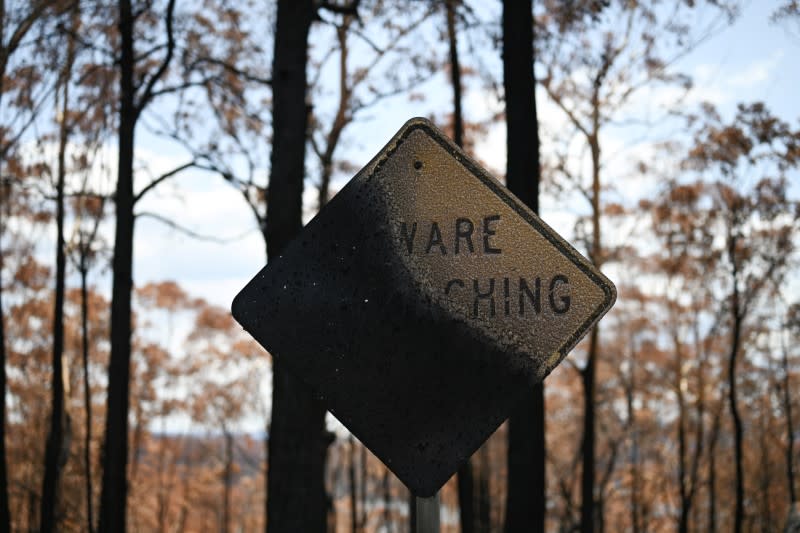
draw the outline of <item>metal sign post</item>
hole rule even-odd
[[[427,502],[510,414],[518,400],[544,379],[613,304],[617,294],[613,284],[576,250],[425,118],[409,120],[379,153],[317,214],[290,244],[246,285],[233,302],[233,316],[254,338],[326,402],[327,408],[419,498],[421,524],[429,525],[438,507]]]
[[[416,533],[440,533],[440,499],[438,491],[433,497],[425,498],[415,497],[416,515]]]

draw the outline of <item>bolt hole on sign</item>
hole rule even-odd
[[[615,285],[495,179],[468,157],[428,120],[417,118],[408,121],[380,152],[319,212],[279,256],[262,269],[233,300],[233,316],[254,338],[324,399],[329,410],[419,497],[432,496],[510,414],[516,402],[536,383],[542,381],[616,301]]]

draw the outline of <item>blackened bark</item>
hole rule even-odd
[[[326,498],[324,484],[324,468],[326,451],[329,441],[324,428],[325,408],[308,387],[289,373],[278,356],[273,359],[273,387],[272,418],[268,443],[269,463],[267,510],[267,528],[271,533],[294,532],[324,532],[326,525]],[[306,67],[309,29],[314,15],[314,3],[310,0],[278,0],[272,80],[273,84],[273,138],[270,179],[267,200],[266,242],[269,259],[276,257],[301,228],[305,146],[308,115],[306,103]]]
[[[355,18],[351,15],[345,15],[341,24],[337,28],[337,38],[340,47],[339,64],[339,100],[336,114],[331,129],[326,137],[326,144],[324,150],[320,154],[321,171],[320,184],[318,192],[318,209],[322,209],[330,199],[330,186],[334,168],[334,154],[343,131],[352,118],[352,114],[348,117],[350,109],[352,92],[348,82],[348,56],[349,48],[347,40],[351,23]]]
[[[66,136],[62,134],[59,150],[58,165],[56,223],[57,228],[55,305],[53,323],[53,342],[51,388],[51,406],[50,427],[46,443],[45,460],[45,468],[40,505],[40,531],[49,532],[55,530],[56,491],[60,475],[59,457],[62,449],[64,409],[63,356],[64,333],[63,324],[65,261],[63,228],[64,224],[64,154],[66,146]]]
[[[599,330],[596,324],[590,333],[586,364],[581,373],[584,393],[584,408],[582,454],[581,511],[581,533],[592,533],[602,515],[602,510],[597,511],[594,494],[596,468],[595,447],[595,397],[596,363],[599,347]],[[598,93],[603,75],[602,71],[597,75],[592,106],[592,134],[587,137],[591,151],[592,167],[592,191],[591,198],[592,220],[592,242],[589,256],[594,265],[599,268],[602,262],[600,216],[600,149],[598,133],[599,129],[599,106]]]
[[[7,532],[11,530],[8,492],[6,450],[5,444],[6,412],[6,355],[5,332],[5,317],[2,299],[3,294],[2,277],[2,261],[0,261],[0,531]],[[3,228],[2,217],[4,207],[3,203],[8,200],[10,186],[0,181],[0,243],[2,242]],[[0,248],[0,258],[2,258],[2,248]],[[0,166],[2,166],[2,160],[0,160]]]
[[[728,365],[728,382],[729,404],[734,430],[735,492],[734,533],[741,533],[744,519],[743,459],[743,429],[740,415],[738,411],[737,400],[736,368],[740,345],[742,331],[743,315],[741,297],[739,289],[739,266],[736,254],[738,238],[733,229],[729,227],[727,239],[727,252],[731,267],[731,281],[730,310],[732,323],[731,338],[731,344]]]
[[[224,445],[223,493],[223,511],[221,532],[226,533],[230,532],[231,516],[230,512],[231,504],[231,490],[233,483],[233,469],[234,465],[233,448],[233,437],[232,433],[223,427]]]
[[[416,525],[417,521],[417,516],[416,499],[414,495],[409,491],[408,496],[409,518],[409,533],[417,533],[417,529]]]
[[[470,457],[459,469],[457,475],[457,490],[459,509],[459,520],[462,533],[472,533],[476,530],[474,526],[475,522],[474,507],[475,494],[473,470],[473,461]]]
[[[81,282],[81,321],[82,355],[84,397],[85,425],[84,452],[84,468],[87,514],[87,532],[92,533],[94,530],[92,469],[91,465],[92,413],[91,394],[89,374],[88,319],[88,287],[87,282],[88,270],[87,257],[88,251],[81,242],[80,272]]]
[[[503,56],[507,133],[507,169],[506,182],[509,190],[538,214],[538,194],[540,170],[538,124],[535,97],[533,42],[532,0],[503,0]],[[505,531],[544,531],[546,502],[544,392],[543,384],[538,384],[523,400],[509,420],[508,470],[508,486]]]
[[[546,502],[544,461],[545,447],[543,428],[544,410],[544,393],[542,384],[536,386],[526,398],[521,401],[509,420],[508,433],[508,481],[505,529],[507,533],[522,531],[544,531],[545,507]]]
[[[689,519],[691,508],[691,501],[686,481],[686,470],[685,466],[686,458],[686,439],[684,425],[685,427],[685,419],[684,407],[681,405],[681,412],[679,420],[679,471],[678,475],[679,479],[680,505],[681,504],[678,528],[678,533],[688,533]]]
[[[678,533],[688,533],[691,499],[687,482],[687,409],[682,387],[683,373],[683,352],[681,348],[681,342],[676,330],[672,335],[677,359],[675,366],[676,378],[675,384],[678,406],[678,481],[680,504],[680,511],[678,527]]]
[[[478,462],[477,469],[476,498],[477,502],[476,525],[476,531],[479,533],[491,533],[492,529],[491,516],[491,495],[489,485],[491,470],[489,451],[489,443],[487,442],[477,451]]]
[[[156,495],[157,504],[156,508],[157,524],[157,532],[164,533],[167,531],[167,522],[170,505],[173,483],[167,484],[165,477],[165,463],[169,460],[166,456],[168,448],[170,444],[166,438],[161,438],[157,458],[157,476],[158,480],[156,490]],[[166,434],[166,425],[162,417],[162,435]],[[163,418],[167,415],[167,408],[164,406],[161,413]],[[175,461],[172,461],[171,467],[175,467]]]
[[[792,415],[791,390],[789,365],[787,348],[783,345],[782,356],[783,386],[783,395],[782,402],[786,426],[787,438],[786,458],[787,468],[787,481],[789,489],[790,507],[797,502],[797,495],[795,487],[794,457],[794,445],[795,441]]]
[[[27,490],[27,508],[25,509],[27,517],[27,522],[28,530],[34,531],[34,525],[37,519],[36,513],[38,496],[36,492],[32,487]],[[16,516],[20,516],[24,513],[21,513]]]
[[[773,524],[770,509],[771,496],[770,492],[771,476],[769,455],[770,447],[767,442],[767,428],[772,426],[770,403],[772,398],[761,398],[761,415],[758,419],[759,457],[759,470],[758,474],[759,482],[760,516],[759,515],[760,528],[762,532],[770,532],[779,530]]]
[[[591,533],[594,529],[595,522],[594,495],[595,463],[594,399],[595,373],[598,333],[596,325],[590,333],[590,339],[586,365],[581,373],[584,396],[583,438],[582,447],[583,465],[581,487],[582,498],[581,503],[581,533]]]
[[[118,175],[115,195],[116,213],[115,240],[114,244],[111,319],[111,350],[109,363],[105,435],[102,460],[103,469],[99,524],[98,529],[101,533],[124,532],[126,527],[128,431],[132,319],[131,305],[133,282],[132,273],[133,269],[134,205],[143,194],[135,195],[133,190],[134,138],[136,124],[141,113],[153,98],[155,85],[167,71],[173,56],[175,45],[172,22],[176,0],[168,0],[165,21],[167,43],[164,57],[156,70],[137,85],[135,80],[136,60],[134,49],[134,26],[136,17],[132,11],[131,0],[119,0],[119,13],[120,55],[117,63],[120,75],[120,96],[118,150]],[[138,100],[136,94],[140,88]]]
[[[69,38],[67,46],[67,56],[61,76],[62,92],[61,121],[59,127],[59,145],[57,161],[56,208],[56,262],[53,328],[52,372],[51,381],[51,405],[50,426],[46,444],[42,496],[40,503],[40,532],[45,533],[56,530],[57,489],[59,484],[62,458],[67,458],[63,452],[64,444],[64,427],[65,419],[63,358],[64,336],[64,305],[66,260],[64,234],[64,194],[66,167],[66,151],[68,136],[68,109],[70,76],[74,52],[73,40]]]
[[[640,486],[641,482],[639,454],[639,440],[634,407],[634,393],[636,385],[635,378],[635,363],[633,353],[631,349],[629,360],[629,372],[625,388],[627,416],[625,431],[631,435],[630,469],[629,469],[631,480],[630,506],[632,533],[639,533],[642,531],[641,522]]]
[[[449,49],[449,54],[451,81],[453,92],[453,140],[459,147],[463,147],[463,131],[462,94],[461,73],[458,49],[457,32],[455,23],[456,15],[456,5],[459,0],[445,0]]]
[[[679,531],[688,531],[692,515],[697,527],[699,523],[698,507],[695,503],[699,481],[699,470],[705,444],[705,410],[706,406],[705,393],[705,375],[708,356],[707,339],[702,343],[699,328],[699,318],[695,312],[694,326],[695,352],[699,358],[697,385],[698,394],[696,403],[694,447],[690,464],[682,469],[688,479],[684,484],[689,486],[681,488],[681,513],[679,524]],[[680,377],[675,385],[678,386],[680,405],[685,401],[680,386]],[[683,361],[682,355],[679,359],[678,369],[682,369]],[[674,333],[674,341],[678,347],[678,336]],[[681,421],[689,416],[681,414]],[[684,446],[688,447],[688,440]]]
[[[537,116],[534,87],[533,60],[532,0],[515,1],[503,0],[503,56],[507,133],[507,166],[506,185],[522,202],[535,212],[539,211],[538,198],[540,165],[539,158],[539,141]]]
[[[708,529],[709,533],[715,533],[717,530],[717,512],[716,508],[717,504],[716,483],[716,455],[715,450],[717,441],[719,436],[720,426],[720,419],[721,409],[719,409],[717,415],[714,419],[711,431],[711,435],[709,441],[709,479],[708,483],[709,487],[708,512]]]
[[[699,526],[699,512],[700,506],[694,504],[693,500],[696,495],[699,485],[699,478],[700,466],[706,444],[705,429],[706,392],[705,380],[708,358],[707,339],[701,343],[701,336],[699,330],[699,318],[695,312],[694,326],[695,354],[703,354],[699,361],[697,385],[698,395],[696,403],[696,428],[695,443],[691,468],[690,480],[692,488],[690,501],[695,525]]]
[[[120,96],[117,187],[115,195],[116,221],[113,267],[111,318],[111,349],[109,365],[105,437],[102,459],[103,470],[99,525],[99,531],[103,533],[125,532],[126,523],[127,478],[129,385],[131,350],[131,299],[134,219],[133,169],[134,157],[134,134],[137,115],[134,100],[134,66],[133,32],[134,20],[130,0],[119,0],[119,25],[121,54],[119,62],[120,78]]]
[[[382,480],[383,512],[383,522],[385,529],[384,529],[387,533],[391,533],[394,529],[393,527],[391,511],[391,493],[390,488],[391,474],[388,468],[385,467]]]
[[[360,515],[359,524],[362,530],[367,522],[367,510],[368,488],[368,475],[367,468],[368,454],[367,449],[362,443],[360,446],[361,454],[360,471],[359,475],[360,479],[361,492],[360,496],[361,498]]]
[[[91,247],[97,235],[101,219],[104,202],[101,202],[100,210],[93,222],[93,229],[86,235],[79,231],[78,253],[79,251],[78,267],[81,283],[80,287],[82,368],[83,376],[83,397],[85,422],[84,445],[83,455],[86,508],[86,532],[91,533],[95,532],[94,503],[94,497],[91,452],[93,414],[91,394],[89,355],[89,306],[88,275],[90,267],[90,261]]]
[[[351,528],[351,533],[357,533],[359,528],[359,522],[357,512],[357,503],[358,499],[357,495],[356,472],[356,446],[355,439],[351,434],[348,439],[349,456],[348,471],[348,479],[350,487],[350,506]]]

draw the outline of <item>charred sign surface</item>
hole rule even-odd
[[[432,496],[509,415],[517,400],[552,370],[613,304],[617,293],[612,283],[499,183],[462,152],[426,119],[413,119],[404,125],[387,146],[330,201],[278,258],[262,269],[233,300],[233,316],[269,351],[324,398],[330,411],[418,496]]]

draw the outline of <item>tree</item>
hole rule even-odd
[[[56,193],[56,250],[55,297],[53,319],[53,344],[52,365],[53,369],[51,383],[52,398],[50,418],[51,422],[47,440],[40,512],[40,531],[49,532],[56,529],[57,492],[59,485],[60,472],[68,454],[66,447],[69,440],[64,437],[65,433],[69,433],[70,422],[64,404],[64,382],[65,376],[63,368],[64,346],[64,311],[66,256],[64,231],[65,213],[65,197],[66,157],[67,143],[71,128],[69,91],[75,57],[75,41],[70,35],[66,35],[66,55],[60,76],[61,94],[61,117],[58,136],[58,151]],[[76,31],[79,23],[79,12],[75,3],[70,16],[72,31]]]
[[[787,442],[786,447],[786,469],[790,506],[795,506],[799,500],[796,487],[795,474],[794,454],[795,440],[793,420],[792,399],[791,390],[792,392],[788,348],[782,335],[781,342],[781,369],[783,374],[782,391],[782,408],[784,412]],[[800,304],[794,303],[788,308],[786,324],[789,334],[796,338],[800,336]]]
[[[265,236],[268,151],[263,149],[264,138],[271,138],[269,110],[271,83],[269,76],[269,48],[264,44],[263,25],[257,21],[269,20],[271,26],[274,15],[271,4],[260,6],[233,4],[220,0],[204,4],[203,9],[189,14],[192,22],[185,35],[173,89],[161,102],[168,109],[169,113],[149,115],[147,124],[154,133],[174,141],[189,154],[189,160],[186,166],[204,170],[220,177],[240,192],[252,214],[260,233]]]
[[[129,480],[131,487],[129,497],[133,512],[128,521],[132,527],[146,527],[162,532],[167,531],[170,507],[175,496],[178,473],[173,463],[183,442],[182,435],[169,431],[168,419],[188,412],[187,400],[175,390],[204,390],[204,384],[197,382],[196,375],[205,362],[205,346],[196,348],[197,357],[177,357],[172,347],[176,344],[175,323],[182,318],[201,314],[205,304],[190,296],[174,281],[148,283],[135,289],[136,326],[132,350],[131,401],[132,429]],[[154,435],[153,427],[160,427],[158,437]],[[218,331],[209,327],[209,337]]]
[[[782,0],[778,7],[774,9],[770,17],[771,22],[783,25],[784,27],[796,37],[800,37],[800,2],[797,0]]]
[[[279,356],[273,359],[273,396],[268,448],[269,471],[267,494],[267,526],[272,533],[303,531],[320,532],[325,530],[325,511],[324,466],[327,441],[324,435],[325,408],[304,384],[286,369]],[[269,186],[267,200],[269,210],[266,222],[267,253],[269,258],[276,258],[302,226],[302,199],[306,137],[306,127],[308,122],[306,69],[309,29],[314,16],[314,7],[311,1],[278,0],[273,67],[273,137]]]
[[[562,111],[568,125],[588,152],[588,177],[583,175],[582,158],[572,158],[566,153],[557,154],[553,167],[566,183],[565,188],[576,193],[588,203],[587,228],[582,236],[588,256],[596,267],[600,268],[611,254],[602,238],[603,189],[601,132],[615,117],[622,114],[636,92],[649,84],[661,82],[689,85],[687,78],[670,70],[672,63],[718,29],[720,20],[730,19],[736,11],[728,3],[710,2],[721,15],[694,32],[688,18],[693,16],[694,2],[663,13],[658,2],[557,2],[547,3],[547,9],[537,19],[539,61],[545,71],[541,83],[553,103]],[[600,526],[600,513],[596,505],[596,379],[600,345],[599,327],[595,326],[590,333],[585,363],[580,372],[584,401],[581,485],[581,530],[586,533]],[[585,75],[574,76],[575,65],[579,65]],[[569,139],[565,145],[573,146]]]
[[[76,221],[75,241],[72,245],[74,253],[71,257],[76,265],[80,278],[81,354],[83,382],[84,430],[84,466],[87,532],[91,533],[95,530],[93,477],[91,452],[93,416],[92,392],[90,380],[89,297],[88,277],[91,266],[99,254],[102,245],[98,246],[98,233],[104,212],[105,198],[87,195],[87,185],[84,181],[82,194],[75,201]]]
[[[191,106],[179,107],[176,125],[161,124],[161,130],[188,149],[192,157],[191,165],[217,173],[240,190],[264,237],[269,259],[287,242],[297,229],[281,218],[293,218],[296,205],[299,229],[302,210],[301,202],[302,180],[295,184],[289,178],[282,175],[285,168],[274,169],[275,162],[296,158],[294,154],[284,154],[283,134],[278,132],[277,116],[289,116],[279,100],[291,92],[296,96],[299,84],[293,79],[287,92],[277,81],[272,84],[274,110],[269,187],[259,179],[260,163],[256,156],[263,150],[246,148],[250,136],[259,142],[266,133],[267,120],[258,115],[258,106],[251,110],[254,92],[245,91],[249,86],[257,95],[270,81],[256,69],[258,61],[242,65],[233,59],[249,56],[234,46],[232,54],[222,54],[224,62],[214,59],[211,52],[226,46],[224,39],[212,46],[204,40],[195,41],[196,47],[189,53],[198,58],[188,63],[225,64],[225,76],[237,77],[232,97],[216,96],[221,86],[215,77],[206,77],[198,82],[207,85],[208,98],[220,130],[198,143],[184,114]],[[312,65],[319,73],[328,58],[338,54],[339,97],[333,119],[326,125],[326,117],[309,103],[306,95],[303,110],[314,113],[309,117],[308,139],[320,165],[319,205],[323,205],[330,194],[330,182],[337,168],[335,154],[345,130],[358,114],[384,99],[401,92],[419,81],[421,75],[412,75],[406,80],[397,73],[406,70],[397,66],[409,62],[417,69],[417,62],[427,65],[419,53],[405,58],[406,44],[414,28],[427,18],[431,9],[425,8],[406,25],[395,23],[396,5],[374,2],[363,18],[357,10],[357,2],[349,5],[322,3],[311,16],[322,21],[321,27],[331,27],[335,30],[334,45],[321,61]],[[270,427],[270,478],[282,478],[283,469],[279,466],[282,450],[272,450],[281,446],[282,414],[277,414],[278,422]],[[291,28],[281,35],[281,41],[294,31],[296,19],[280,23],[282,11],[279,6],[277,28],[288,24]],[[359,43],[363,52],[357,56],[360,62],[351,62],[349,53],[355,40]],[[289,47],[300,46],[300,36],[292,35]],[[273,403],[273,409],[282,410],[284,399]],[[294,124],[298,118],[280,120],[281,125]],[[373,78],[378,75],[387,79],[387,83],[377,83]],[[276,33],[275,64],[278,64],[278,37]],[[299,450],[292,446],[289,462]],[[278,503],[275,512],[282,513],[286,510]],[[283,395],[281,387],[276,387],[273,394]],[[278,184],[271,181],[274,175],[280,176]],[[371,25],[378,38],[368,32]],[[325,436],[311,440],[326,442]],[[334,14],[332,18],[322,16],[325,12]],[[194,82],[184,76],[186,85]],[[319,452],[315,446],[312,455],[317,456]],[[429,65],[422,73],[434,70]],[[273,380],[284,379],[276,373]],[[298,60],[293,51],[291,61]]]
[[[711,222],[724,237],[724,245],[720,250],[720,267],[723,273],[721,291],[726,291],[726,311],[730,333],[727,375],[728,383],[728,401],[734,432],[735,500],[734,531],[741,532],[745,521],[744,430],[738,402],[738,388],[737,368],[743,355],[747,322],[754,312],[754,307],[770,287],[780,287],[785,277],[789,259],[794,249],[793,232],[800,214],[797,203],[786,195],[785,172],[800,165],[800,130],[794,130],[785,122],[773,116],[762,103],[748,105],[740,104],[733,120],[726,123],[710,105],[705,108],[686,162],[696,171],[712,173],[716,180],[709,186],[712,214]],[[755,174],[763,176],[751,189],[746,185]]]
[[[2,278],[0,275],[0,529],[9,532],[11,528],[11,521],[9,507],[9,500],[7,467],[5,439],[6,415],[6,361],[5,316],[2,299],[3,291]],[[0,178],[0,238],[3,234],[3,216],[5,209],[5,204],[8,200],[10,185]],[[0,259],[2,258],[4,250],[0,249]]]
[[[125,531],[126,523],[128,414],[131,349],[131,305],[134,220],[134,206],[137,198],[133,190],[134,136],[137,122],[143,110],[154,97],[154,88],[167,71],[174,53],[173,18],[175,0],[170,0],[165,11],[166,46],[163,58],[154,71],[137,83],[135,73],[137,62],[134,46],[134,26],[138,13],[134,13],[130,0],[120,0],[118,28],[120,37],[119,136],[118,172],[116,192],[114,198],[116,206],[116,224],[114,246],[111,327],[111,352],[108,376],[109,383],[103,461],[103,477],[99,523],[99,532]]]
[[[672,341],[671,382],[668,387],[675,396],[678,411],[677,428],[678,465],[677,476],[680,507],[678,522],[678,532],[689,532],[691,514],[700,486],[700,468],[705,444],[707,397],[705,378],[708,371],[708,340],[716,336],[719,326],[719,312],[712,307],[713,295],[708,288],[719,256],[708,251],[714,239],[707,215],[700,206],[704,197],[702,183],[683,184],[674,180],[666,180],[667,185],[653,205],[645,205],[652,210],[652,231],[659,244],[653,258],[664,277],[667,289],[662,298],[665,316],[664,327]],[[692,436],[690,401],[693,392],[687,385],[693,366],[697,375],[695,427]],[[713,323],[710,329],[703,324]]]
[[[235,426],[248,413],[253,403],[252,398],[257,395],[261,373],[256,371],[251,363],[260,359],[260,351],[254,341],[244,337],[242,330],[238,328],[227,310],[210,306],[200,307],[195,322],[194,330],[189,337],[192,353],[199,353],[201,360],[192,363],[198,369],[194,389],[202,392],[191,398],[193,418],[202,424],[220,431],[223,439],[220,479],[222,486],[222,508],[218,530],[226,533],[232,530],[233,517],[232,494],[237,466],[234,457]]]
[[[5,235],[7,248],[12,254],[3,258],[11,277],[7,280],[11,303],[6,316],[9,335],[9,399],[13,409],[9,422],[9,432],[16,437],[9,440],[9,458],[14,466],[10,472],[11,492],[9,500],[14,529],[38,529],[43,469],[42,461],[48,429],[51,391],[49,385],[52,371],[52,325],[54,318],[54,298],[52,270],[34,261],[36,243],[50,228],[53,221],[51,210],[26,214],[22,205],[26,192],[32,196],[31,207],[50,206],[33,193],[22,188],[15,198],[15,210],[6,211],[10,224]],[[80,486],[79,445],[70,447],[69,459],[65,464],[58,494],[58,518],[56,524],[61,528],[83,523]],[[64,304],[64,378],[65,406],[76,401],[69,391],[77,391],[75,380],[65,378],[81,376],[77,358],[73,358],[80,336],[79,299],[76,291],[67,291]],[[109,302],[90,292],[90,306],[94,320],[88,336],[96,372],[103,363],[104,346],[107,342],[107,320],[103,317]],[[62,463],[67,457],[60,454]]]
[[[311,151],[316,156],[319,175],[317,208],[321,209],[335,192],[331,190],[333,179],[338,171],[356,171],[344,162],[337,162],[337,154],[345,138],[346,131],[357,119],[389,98],[405,93],[431,77],[436,70],[435,61],[430,58],[430,50],[416,44],[413,39],[421,39],[419,28],[430,18],[435,6],[423,3],[413,6],[391,2],[369,2],[364,5],[358,4],[359,10],[350,9],[329,20],[320,16],[324,25],[331,25],[334,31],[332,48],[323,48],[323,57],[311,62],[314,69],[311,80],[310,97],[313,103],[311,110],[309,140]],[[337,72],[338,92],[332,115],[324,110],[324,101],[327,88],[321,77],[328,61],[333,58],[338,59]]]
[[[53,3],[44,1],[9,5],[4,0],[0,2],[0,107],[2,111],[0,127],[0,167],[14,162],[13,152],[25,132],[32,123],[44,98],[37,90],[45,86],[39,82],[42,74],[35,68],[20,61],[14,62],[15,56],[19,56],[19,49],[29,44],[26,40],[50,13]],[[2,301],[2,284],[0,281],[0,529],[11,530],[5,439],[6,415],[6,357],[5,318]],[[3,176],[0,181],[2,200],[8,203],[11,186]],[[2,219],[0,221],[0,238],[3,233]],[[6,114],[13,109],[17,111],[12,114]],[[5,207],[0,203],[0,212]]]
[[[533,65],[532,1],[503,0],[503,68],[506,109],[507,149],[507,162],[506,183],[510,191],[537,214],[539,209],[538,196],[540,170],[538,124],[536,110]],[[546,502],[545,467],[544,387],[540,384],[522,399],[509,421],[508,452],[508,486],[505,531],[544,530]]]

